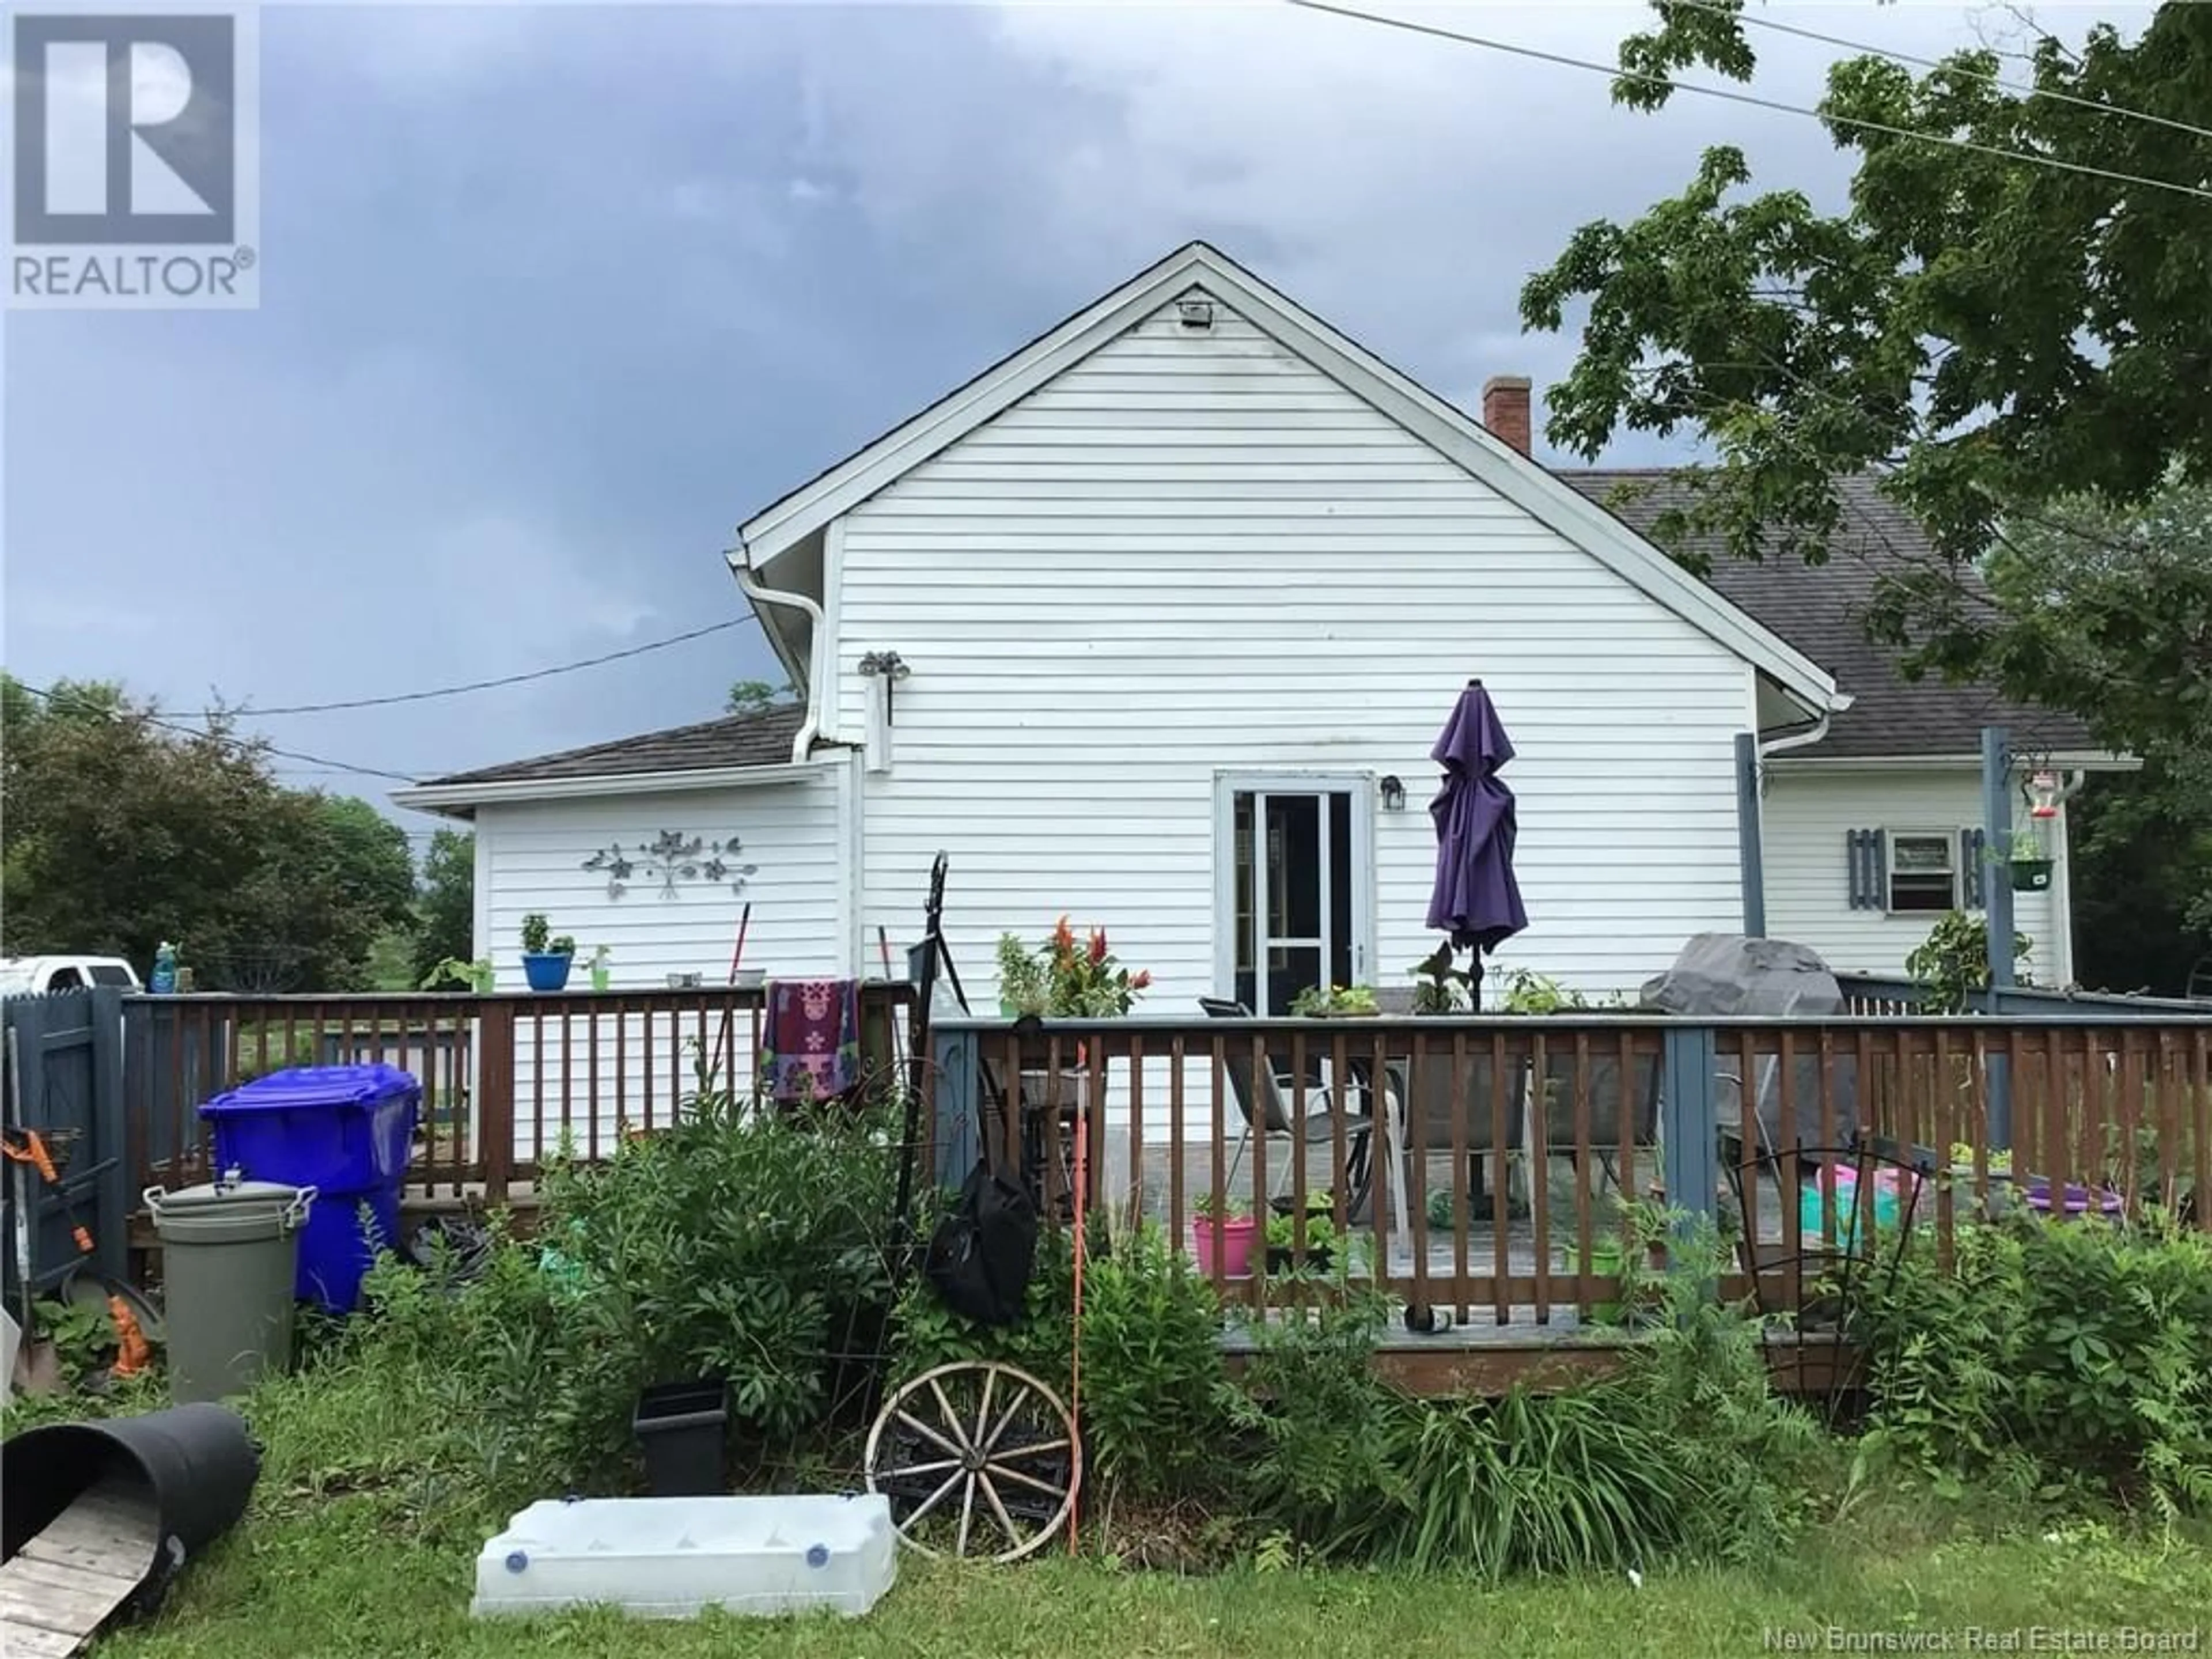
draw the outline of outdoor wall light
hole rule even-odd
[[[1214,314],[1212,301],[1201,299],[1188,299],[1178,302],[1179,319],[1183,328],[1195,331],[1203,331],[1212,329]]]
[[[1406,791],[1402,781],[1394,774],[1382,778],[1379,782],[1381,803],[1383,810],[1389,812],[1402,811],[1406,803]]]
[[[896,684],[910,676],[911,669],[895,651],[866,653],[858,665],[859,672],[865,677],[883,677],[885,681],[885,715],[888,721],[893,715]]]

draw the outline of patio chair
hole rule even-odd
[[[1620,1054],[1600,1053],[1587,1056],[1587,1078],[1589,1097],[1589,1152],[1600,1166],[1601,1178],[1595,1191],[1601,1193],[1603,1179],[1622,1188],[1617,1161],[1622,1141],[1623,1119],[1629,1118],[1629,1146],[1640,1150],[1657,1147],[1662,1067],[1658,1053],[1632,1054],[1626,1077]],[[1545,1055],[1545,1157],[1574,1157],[1580,1177],[1580,1152],[1576,1130],[1576,1091],[1583,1070],[1571,1049],[1555,1045]]]
[[[1327,1085],[1310,1076],[1304,1081],[1304,1114],[1294,1118],[1298,1082],[1282,1057],[1269,1052],[1265,1066],[1257,1066],[1249,1044],[1230,1043],[1224,1065],[1243,1122],[1227,1177],[1231,1188],[1255,1127],[1268,1138],[1333,1153],[1340,1116],[1343,1119],[1346,1140],[1345,1214],[1349,1220],[1364,1210],[1370,1179],[1370,1150],[1374,1120],[1371,1088],[1348,1078]],[[1199,1004],[1208,1018],[1248,1019],[1254,1016],[1241,1001],[1202,996]],[[1280,1173],[1292,1170],[1292,1157],[1286,1154],[1277,1167]],[[1353,1108],[1348,1098],[1356,1094],[1362,1103]]]

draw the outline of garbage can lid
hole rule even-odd
[[[413,1074],[385,1062],[288,1068],[247,1082],[204,1103],[198,1109],[204,1119],[230,1113],[319,1108],[368,1107],[392,1097],[421,1090],[421,1084]]]
[[[231,1207],[289,1207],[308,1189],[286,1183],[237,1178],[202,1184],[171,1191],[156,1190],[147,1194],[149,1206],[161,1212],[201,1212]]]

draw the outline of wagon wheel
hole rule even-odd
[[[1030,1553],[1064,1528],[1073,1506],[1080,1476],[1080,1448],[1073,1416],[1056,1394],[1035,1377],[1007,1364],[971,1361],[939,1366],[905,1383],[886,1403],[872,1429],[865,1452],[868,1490],[887,1495],[902,1541],[927,1556],[972,1556],[1008,1563]]]

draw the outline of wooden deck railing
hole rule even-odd
[[[124,1061],[126,1162],[138,1189],[207,1179],[209,1151],[198,1108],[242,1080],[289,1066],[385,1061],[416,1075],[424,1091],[410,1184],[431,1197],[479,1196],[497,1204],[565,1144],[587,1159],[604,1155],[624,1133],[667,1123],[707,1076],[742,1093],[751,1088],[761,1048],[766,991],[760,988],[501,994],[437,994],[264,997],[142,995],[125,999]],[[862,986],[864,1046],[879,1075],[896,1042],[892,1028],[913,998],[908,985],[873,981]]]
[[[1946,1255],[1959,1218],[2006,1201],[2039,1203],[2039,1177],[2064,1202],[2070,1186],[2132,1212],[2154,1202],[2212,1231],[2212,1018],[2178,1015],[2106,1023],[2084,1017],[1697,1021],[1648,1015],[1580,1015],[1540,1018],[1051,1021],[1019,1033],[1006,1020],[939,1019],[933,1031],[936,1161],[955,1180],[981,1155],[1024,1174],[1054,1216],[1068,1212],[1075,1124],[1086,1124],[1086,1200],[1155,1218],[1191,1249],[1195,1218],[1237,1202],[1291,1235],[1289,1257],[1255,1249],[1250,1273],[1232,1277],[1217,1254],[1212,1271],[1224,1295],[1272,1301],[1284,1267],[1310,1256],[1298,1219],[1315,1203],[1358,1272],[1406,1300],[1414,1321],[1552,1325],[1568,1309],[1592,1316],[1621,1293],[1612,1253],[1638,1248],[1623,1195],[1713,1216],[1734,1245],[1733,1291],[1797,1310],[1836,1242],[1894,1236],[1873,1223],[1855,1233],[1853,1207],[1873,1218],[1880,1188],[1899,1182],[1901,1224],[1932,1227]]]

